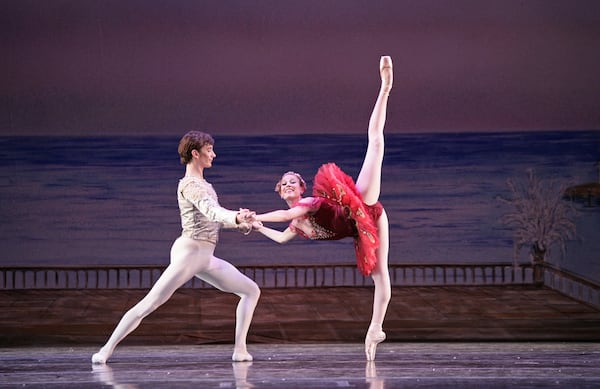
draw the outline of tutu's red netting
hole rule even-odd
[[[379,202],[370,206],[365,204],[352,178],[345,173],[335,163],[329,163],[321,166],[314,178],[313,191],[313,196],[318,197],[324,197],[332,200],[341,206],[346,207],[350,212],[350,217],[355,221],[358,234],[354,239],[355,249],[358,269],[365,275],[370,275],[377,262],[376,250],[380,247],[376,222],[383,210],[382,206]]]

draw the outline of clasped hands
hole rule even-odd
[[[257,229],[262,227],[262,223],[256,220],[256,212],[248,209],[240,208],[238,213],[236,215],[237,228],[246,235],[250,234],[253,229]]]

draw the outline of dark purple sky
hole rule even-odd
[[[192,127],[215,133],[364,132],[379,84],[378,63],[380,55],[392,55],[395,67],[395,82],[390,101],[388,127],[389,132],[588,129],[600,129],[600,1],[536,0],[290,1],[69,0],[3,0],[0,6],[0,134],[179,134]]]

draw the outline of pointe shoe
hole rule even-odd
[[[393,80],[393,69],[392,60],[390,56],[382,56],[380,60],[380,73],[382,81],[381,88],[382,92],[389,94],[392,88]]]
[[[248,362],[253,361],[253,359],[252,355],[247,352],[237,352],[235,350],[232,356],[232,361],[237,362]]]
[[[375,357],[377,345],[385,340],[386,336],[385,332],[381,331],[368,331],[365,340],[365,351],[366,357],[368,361],[374,361]]]

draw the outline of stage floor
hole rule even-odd
[[[600,386],[600,343],[592,342],[388,342],[380,344],[375,362],[366,362],[361,343],[266,344],[249,344],[249,350],[254,356],[254,362],[231,362],[232,345],[183,345],[123,346],[118,348],[108,364],[101,366],[92,365],[89,358],[96,349],[89,346],[31,347],[16,347],[0,348],[0,387],[79,388],[111,387],[116,388],[324,388],[374,388],[499,387],[523,388],[540,387],[591,388]]]

